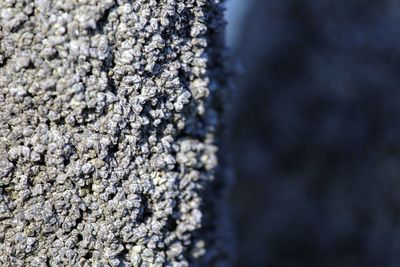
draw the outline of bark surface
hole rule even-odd
[[[86,0],[2,0],[0,4],[0,266],[211,266],[224,263],[225,237],[220,229],[224,225],[220,190],[221,176],[215,179],[217,171],[217,140],[224,81],[222,63],[222,7],[218,0],[134,0]]]

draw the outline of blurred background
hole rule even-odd
[[[236,180],[230,200],[236,235],[236,266],[291,266],[341,266],[400,267],[400,1],[392,0],[228,0],[226,5],[228,25],[227,41],[237,74],[233,82],[237,91],[232,107],[233,121],[229,142],[232,151]]]

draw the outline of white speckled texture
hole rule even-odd
[[[0,266],[220,266],[227,263],[223,218],[220,188],[224,176],[217,175],[217,141],[225,80],[223,65],[223,33],[222,4],[217,0],[132,0],[5,0],[0,2]]]

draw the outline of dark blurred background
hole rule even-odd
[[[227,41],[238,73],[234,81],[237,93],[232,106],[233,120],[229,143],[232,150],[236,181],[230,200],[236,234],[237,262],[235,266],[289,266],[337,266],[400,267],[400,0],[228,0],[227,5],[227,17],[229,24]]]

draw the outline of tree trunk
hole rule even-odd
[[[0,266],[211,266],[226,263],[226,236],[223,231],[223,175],[217,175],[217,139],[219,135],[222,96],[224,92],[223,48],[222,33],[224,28],[221,3],[217,0],[160,1],[150,0],[89,0],[85,1],[65,0],[2,0],[0,4]]]

